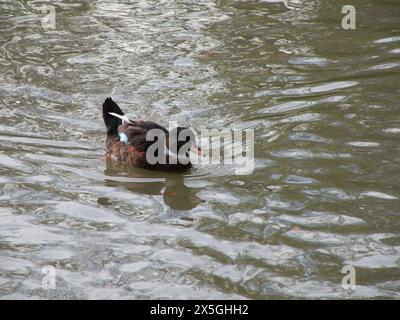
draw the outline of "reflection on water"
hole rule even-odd
[[[7,0],[0,2],[0,298],[102,299],[183,298],[229,299],[234,298],[399,298],[400,286],[399,154],[400,9],[396,1],[352,0],[357,12],[357,30],[341,29],[343,1],[301,0],[275,1],[145,1],[73,0],[53,3],[57,16],[55,30],[44,30],[41,25],[41,1]],[[103,160],[105,134],[100,105],[109,94],[122,105],[130,117],[148,119],[167,125],[170,120],[195,128],[255,129],[255,171],[250,175],[237,175],[228,166],[211,164],[196,166],[188,172],[171,174],[146,171]],[[50,291],[41,288],[41,268],[47,265],[56,267],[57,289]],[[341,287],[343,265],[354,265],[357,273],[357,288],[353,292]]]
[[[184,182],[184,175],[181,173],[174,173],[154,172],[121,164],[116,162],[111,159],[106,159],[106,166],[105,175],[111,177],[119,177],[123,176],[131,178],[130,181],[123,180],[121,181],[117,179],[109,180],[106,177],[105,185],[109,187],[123,186],[128,190],[133,192],[148,195],[162,195],[165,204],[172,209],[181,210],[191,210],[203,201],[195,195],[201,189],[187,187]],[[105,203],[100,204],[105,205]]]

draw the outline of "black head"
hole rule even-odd
[[[201,149],[197,145],[197,144],[194,132],[190,129],[186,127],[181,127],[179,126],[172,129],[169,134],[169,139],[168,147],[171,152],[178,155],[186,155],[186,157],[189,157],[189,152],[192,151],[198,155],[201,153]]]

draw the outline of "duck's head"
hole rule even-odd
[[[201,148],[197,144],[194,132],[190,129],[186,127],[181,127],[179,126],[174,128],[170,131],[168,136],[167,143],[168,152],[171,156],[175,156],[179,159],[185,158],[189,158],[189,153],[192,152],[197,155],[201,155]]]

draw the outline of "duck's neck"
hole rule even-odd
[[[105,149],[106,149],[106,153],[111,153],[112,145],[118,141],[120,141],[120,136],[119,138],[118,134],[107,134],[106,138]]]

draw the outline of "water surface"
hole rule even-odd
[[[400,7],[398,1],[352,0],[357,12],[357,30],[342,30],[341,25],[343,1],[302,0],[282,1],[73,1],[54,2],[56,13],[56,30],[44,30],[42,25],[41,1],[8,0],[0,2],[0,299],[113,299],[204,298],[208,299],[335,298],[400,298],[400,117],[399,113],[400,79]],[[161,174],[128,167],[103,159],[104,127],[101,117],[101,104],[110,94],[131,117],[150,119],[165,124],[172,120],[195,127],[255,129],[255,171],[250,175],[236,175],[222,165],[197,166],[186,174]],[[356,267],[357,290],[346,290],[341,287],[343,265]],[[56,267],[56,290],[42,289],[42,267],[47,265]]]

